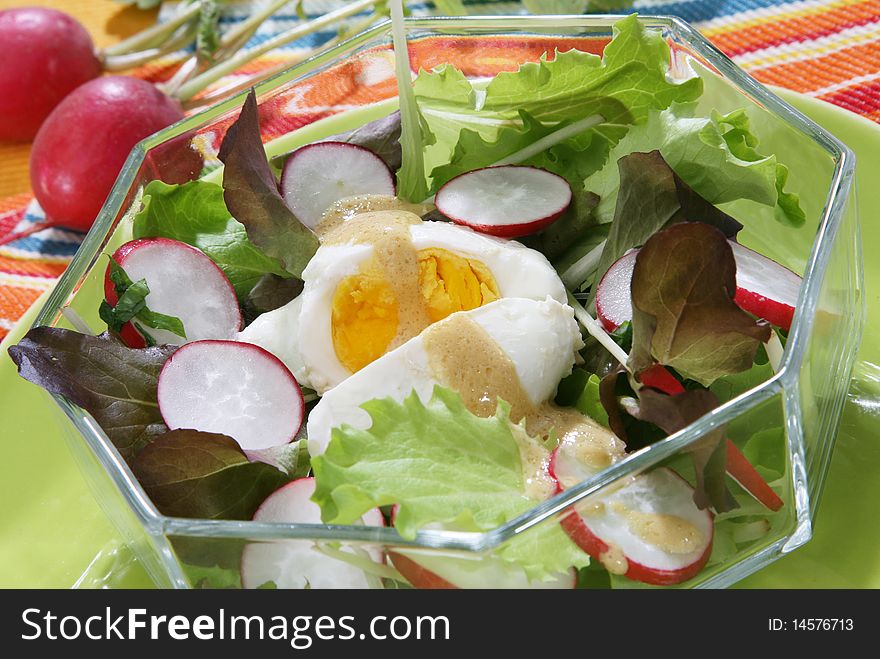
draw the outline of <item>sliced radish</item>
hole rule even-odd
[[[631,281],[636,261],[638,250],[630,250],[611,265],[602,278],[597,286],[595,303],[597,316],[606,331],[612,332],[622,325],[632,319]]]
[[[483,233],[509,238],[524,236],[543,229],[563,214],[570,204],[572,195],[570,186],[564,178],[542,169],[526,166],[505,165],[480,169],[462,174],[448,181],[436,194],[435,203],[441,213],[455,222],[472,228]]]
[[[414,587],[421,589],[571,589],[576,587],[577,574],[574,568],[547,581],[529,580],[523,569],[516,565],[504,562],[501,558],[491,555],[473,555],[435,550],[408,550],[398,549],[388,554],[394,566]]]
[[[631,579],[655,585],[674,585],[694,577],[705,565],[711,552],[714,527],[712,514],[707,510],[699,510],[693,502],[694,489],[671,469],[661,468],[636,477],[628,484],[597,501],[593,499],[578,505],[561,519],[561,525],[578,545],[612,572],[622,574]]]
[[[198,249],[178,241],[161,237],[134,240],[124,244],[113,255],[113,259],[121,266],[132,281],[145,280],[151,291],[144,300],[151,311],[179,318],[185,327],[186,339],[169,331],[143,327],[157,342],[178,345],[191,341],[233,338],[242,327],[242,316],[235,292],[227,277],[213,261]],[[135,327],[136,319],[124,325],[120,335],[129,347],[145,347],[145,341]],[[114,306],[118,300],[114,285],[110,279],[110,268],[108,263],[104,284],[106,302]]]
[[[742,309],[785,330],[790,328],[802,280],[799,276],[776,262],[733,241],[729,241],[734,254],[737,270],[736,274],[737,288],[734,300]],[[637,250],[632,250],[616,261],[608,270],[599,282],[596,292],[596,308],[598,317],[606,331],[613,331],[625,322],[632,320],[632,312],[630,288]]]
[[[697,509],[693,499],[694,489],[671,469],[661,468],[638,476],[609,494],[578,503],[562,517],[561,526],[580,547],[612,572],[623,574],[629,578],[656,585],[670,585],[679,583],[695,576],[705,564],[711,552],[714,528],[712,512]],[[598,473],[601,468],[586,461],[581,454],[586,447],[582,442],[567,440],[555,449],[548,464],[549,475],[556,481],[558,491],[563,491]],[[661,529],[665,532],[652,535]]]
[[[728,439],[727,444],[727,454],[726,469],[727,473],[760,503],[772,511],[777,511],[783,507],[784,502],[761,476],[745,456],[733,442]]]
[[[364,589],[372,586],[364,571],[349,563],[332,557],[322,552],[309,540],[280,540],[268,542],[248,544],[243,551],[241,561],[241,579],[243,588],[252,589],[271,582],[279,589],[302,589],[307,587],[317,589]],[[263,502],[253,517],[253,521],[295,524],[322,524],[320,507],[310,500],[316,488],[314,478],[300,478],[278,489]],[[360,519],[365,526],[384,526],[384,520],[379,509],[372,509]],[[363,550],[367,558],[378,563],[384,562],[382,552],[374,547]]]
[[[296,436],[304,419],[305,409],[301,390],[295,378],[280,360],[264,349],[252,344],[234,341],[207,340],[189,343],[179,349],[165,362],[158,379],[158,400],[161,415],[169,429],[185,428],[225,434],[235,439],[244,450],[266,449],[288,443]]]
[[[742,309],[787,331],[791,325],[802,282],[802,278],[778,263],[756,252],[730,240],[737,266],[737,289],[734,300]]]
[[[395,196],[395,186],[393,174],[383,160],[369,149],[349,143],[328,141],[311,144],[298,149],[289,156],[284,165],[281,181],[281,191],[287,205],[304,225],[314,230],[319,223],[324,213],[334,202],[347,197],[366,194]]]

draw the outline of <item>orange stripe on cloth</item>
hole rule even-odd
[[[32,194],[29,192],[24,192],[4,198],[0,198],[0,214],[12,211],[19,211],[29,203],[32,198]]]
[[[745,53],[781,45],[799,43],[825,37],[842,30],[865,25],[880,19],[880,0],[867,0],[859,3],[844,3],[838,6],[822,7],[810,7],[789,15],[775,16],[754,24],[726,24],[719,28],[706,30],[705,35],[719,48],[730,56],[734,57]]]
[[[4,274],[51,278],[56,278],[60,276],[66,268],[69,263],[69,259],[55,261],[43,259],[24,259],[7,256],[0,254],[0,271]]]
[[[0,290],[0,319],[16,322],[49,286],[45,288],[37,288],[8,285],[1,285]],[[12,328],[6,327],[0,323],[0,339],[6,336]]]
[[[821,57],[777,65],[750,72],[755,78],[765,83],[778,85],[800,92],[809,92],[846,81],[853,78],[880,70],[880,42],[874,41],[842,49]]]

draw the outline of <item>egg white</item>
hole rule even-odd
[[[539,405],[554,396],[559,381],[570,372],[577,352],[582,346],[581,336],[571,308],[549,297],[542,301],[519,298],[503,298],[476,309],[462,313],[481,326],[508,356],[513,363],[524,390],[534,404]],[[359,405],[373,399],[390,397],[399,402],[415,391],[421,400],[428,401],[435,385],[442,384],[430,366],[421,334],[371,363],[326,393],[311,412],[307,421],[308,448],[312,456],[323,453],[329,443],[332,429],[345,423],[364,430],[370,426],[370,417]]]
[[[303,297],[299,296],[287,304],[277,309],[262,314],[243,330],[236,335],[235,340],[257,345],[271,353],[284,363],[301,386],[310,387],[304,362],[299,350],[298,333]]]
[[[566,301],[565,288],[554,268],[542,254],[517,242],[484,235],[463,227],[443,222],[423,222],[410,227],[411,242],[416,250],[438,248],[483,263],[492,273],[502,298],[520,298],[543,300],[548,297],[561,303]],[[305,375],[317,393],[323,393],[352,375],[338,359],[332,339],[331,323],[333,295],[343,279],[358,272],[362,264],[372,258],[375,249],[369,244],[334,244],[320,247],[303,273],[304,285],[299,336],[300,349],[305,367]]]

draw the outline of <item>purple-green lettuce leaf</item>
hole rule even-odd
[[[730,245],[721,231],[700,221],[676,224],[653,235],[638,252],[631,282],[633,344],[628,367],[631,372],[638,373],[656,362],[674,368],[683,376],[707,386],[723,375],[741,372],[751,368],[759,345],[769,339],[771,330],[765,321],[757,321],[737,306],[733,299],[736,289],[736,265]]]
[[[132,470],[147,494],[162,514],[175,517],[239,520],[250,519],[267,496],[290,481],[290,477],[278,469],[263,462],[250,462],[237,443],[228,436],[185,429],[168,431],[157,438],[137,454],[132,463]]]
[[[636,152],[622,157],[618,162],[620,185],[613,221],[593,281],[599,281],[611,265],[631,248],[639,247],[658,231],[673,224],[683,222],[698,222],[715,226],[729,238],[733,238],[743,228],[740,223],[708,202],[683,181],[666,162],[660,152],[656,150],[646,153]],[[593,290],[591,297],[596,297]]]
[[[167,430],[159,410],[157,399],[157,383],[160,370],[176,346],[162,346],[139,349],[129,348],[109,333],[93,336],[59,328],[39,327],[30,330],[18,344],[8,348],[21,376],[51,392],[64,396],[90,413],[126,460],[130,460],[137,452]]]
[[[224,164],[223,178],[224,200],[230,213],[245,226],[249,239],[269,256],[278,259],[288,272],[301,279],[303,270],[320,244],[315,234],[301,223],[285,203],[266,156],[260,136],[258,109],[253,89],[246,99],[239,117],[229,128],[223,140],[218,157]]]
[[[254,286],[242,304],[242,311],[248,324],[260,315],[277,309],[285,305],[297,297],[303,291],[303,282],[299,279],[291,277],[285,278],[269,273],[260,278]]]

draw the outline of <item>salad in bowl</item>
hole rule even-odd
[[[396,67],[397,100],[358,127],[267,154],[260,132],[260,109],[252,92],[218,139],[220,166],[185,184],[151,181],[138,192],[97,262],[104,296],[93,305],[107,331],[99,332],[68,307],[65,318],[78,328],[35,327],[10,352],[23,376],[84,409],[94,418],[158,512],[170,519],[242,520],[307,529],[372,528],[379,543],[359,544],[326,534],[256,539],[245,531],[216,554],[171,541],[195,585],[295,588],[542,588],[662,586],[682,585],[792,525],[796,506],[788,440],[778,399],[754,428],[717,424],[654,467],[621,472],[627,462],[777,374],[803,287],[796,271],[742,244],[743,209],[756,209],[774,236],[797,232],[808,220],[781,156],[762,147],[746,109],[707,109],[706,76],[697,63],[673,57],[667,39],[632,16],[616,21],[611,40],[582,39],[491,75],[467,75],[452,62],[440,62],[412,77],[401,22],[394,25],[394,48],[380,50],[385,63]],[[448,539],[488,533],[612,471],[611,481],[480,553],[418,542],[436,532]]]

